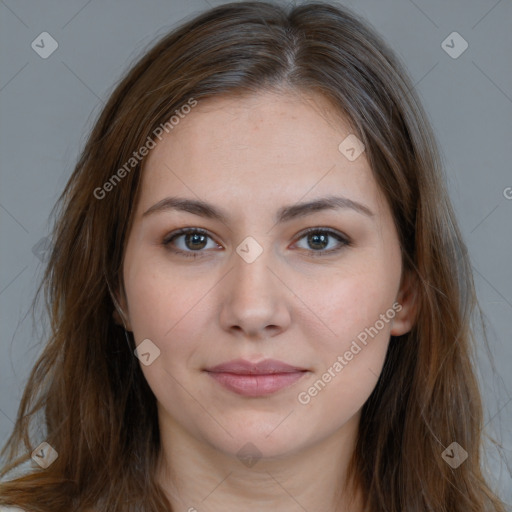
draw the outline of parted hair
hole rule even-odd
[[[113,320],[115,292],[122,290],[123,255],[138,195],[144,159],[136,163],[103,199],[96,193],[173,114],[193,98],[199,102],[211,97],[272,91],[322,94],[349,124],[365,146],[365,154],[377,183],[391,208],[400,241],[404,270],[416,285],[419,314],[410,333],[391,338],[382,373],[363,409],[348,482],[340,482],[340,488],[363,490],[366,512],[503,512],[505,507],[488,485],[480,454],[484,434],[481,397],[475,373],[474,321],[479,310],[468,257],[445,187],[441,159],[430,123],[403,65],[386,43],[369,24],[344,7],[318,2],[286,7],[264,2],[242,2],[217,6],[188,20],[157,41],[129,70],[115,88],[98,117],[58,203],[50,255],[38,296],[43,296],[50,320],[49,336],[27,382],[11,436],[2,451],[2,477],[30,458],[31,451],[43,440],[55,448],[59,457],[46,469],[34,467],[0,484],[0,505],[14,505],[31,512],[61,512],[94,510],[98,512],[167,512],[173,509],[155,479],[160,443],[156,402],[133,353],[135,340]],[[468,459],[455,470],[441,458],[441,452],[455,440],[468,452]],[[34,424],[45,436],[33,438]]]

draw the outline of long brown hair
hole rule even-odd
[[[134,339],[113,321],[113,293],[122,290],[122,267],[124,250],[137,197],[144,159],[126,164],[154,133],[192,99],[199,102],[209,97],[269,90],[319,93],[330,100],[337,111],[349,121],[366,148],[366,157],[392,210],[401,243],[404,268],[416,283],[419,308],[417,321],[411,333],[391,339],[383,371],[362,412],[358,440],[351,463],[351,484],[363,490],[366,511],[449,512],[505,511],[504,505],[490,490],[481,472],[482,404],[474,370],[471,318],[477,305],[469,261],[443,183],[444,179],[433,133],[407,74],[385,42],[363,21],[346,9],[316,2],[288,8],[260,2],[243,2],[220,6],[203,13],[165,36],[134,65],[112,94],[95,125],[73,173],[59,201],[52,250],[43,283],[52,333],[28,380],[13,432],[2,452],[4,458],[3,475],[30,458],[31,451],[43,440],[55,448],[59,456],[46,470],[37,467],[0,485],[0,504],[11,504],[36,512],[82,511],[92,507],[97,511],[168,511],[172,509],[154,478],[160,443],[155,399],[134,356]],[[469,453],[467,460],[454,470],[440,455],[454,440]],[[34,441],[30,438],[34,424],[45,431]]]

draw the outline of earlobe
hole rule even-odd
[[[129,320],[126,316],[123,317],[121,312],[116,309],[114,309],[112,315],[113,318],[115,323],[123,328],[128,331],[131,332],[131,326]]]
[[[115,295],[112,295],[112,299],[114,303],[115,308],[113,311],[112,316],[116,324],[123,327],[127,331],[131,332],[132,330],[131,324],[129,319],[129,315],[124,311],[127,311],[127,305],[123,290],[119,293],[117,291]]]
[[[397,305],[395,318],[393,320],[393,325],[391,331],[391,335],[396,336],[400,336],[410,331],[414,325],[417,317],[419,303],[418,296],[418,284],[417,279],[413,276],[412,272],[408,272],[405,276],[403,280],[398,294],[396,300]]]

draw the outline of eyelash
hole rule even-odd
[[[298,234],[297,242],[311,233],[316,233],[325,234],[336,239],[341,245],[335,249],[323,250],[310,250],[310,257],[321,257],[331,255],[340,251],[344,248],[353,245],[349,238],[329,228],[312,227]],[[206,230],[199,228],[182,228],[166,236],[162,243],[166,248],[176,254],[191,258],[203,257],[202,250],[192,251],[193,250],[187,251],[172,249],[170,249],[170,244],[178,237],[188,234],[200,234],[214,240]]]

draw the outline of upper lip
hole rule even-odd
[[[251,375],[263,375],[279,373],[290,373],[302,371],[306,371],[306,369],[288,364],[278,360],[270,359],[266,359],[257,363],[252,363],[243,359],[234,359],[206,369],[206,371],[216,373],[227,373]]]

